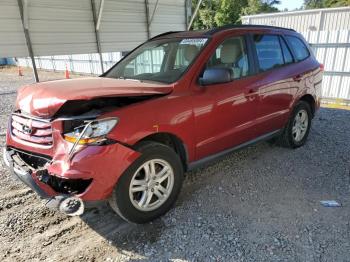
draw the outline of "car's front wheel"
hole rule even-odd
[[[119,180],[115,188],[109,201],[110,205],[115,212],[128,222],[143,223],[150,221],[162,215],[169,210],[176,200],[182,185],[183,177],[183,168],[179,157],[172,148],[162,144],[154,142],[147,142],[141,144],[138,149],[142,154],[124,173]]]

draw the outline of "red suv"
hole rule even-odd
[[[44,198],[49,199],[48,205],[56,208],[69,215],[81,215],[85,207],[100,201],[108,201],[111,207],[125,220],[137,223],[147,222],[163,214],[170,209],[179,194],[185,172],[232,151],[262,140],[278,137],[279,143],[292,148],[302,146],[306,141],[313,117],[320,104],[322,67],[315,58],[310,48],[301,35],[290,29],[265,26],[228,26],[211,30],[183,32],[170,32],[154,37],[131,52],[101,77],[45,82],[22,87],[18,92],[16,108],[9,120],[4,158],[12,173]]]

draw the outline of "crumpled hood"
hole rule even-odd
[[[24,86],[19,89],[16,104],[16,108],[22,111],[35,116],[46,118],[53,116],[65,102],[72,100],[89,100],[102,97],[124,97],[128,96],[133,97],[138,96],[157,95],[168,94],[174,89],[172,85],[149,83],[143,83],[138,81],[132,80],[115,79],[98,77],[94,78],[90,78],[86,78],[63,80],[51,81],[28,85]]]

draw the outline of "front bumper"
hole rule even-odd
[[[69,195],[74,195],[85,201],[91,202],[104,200],[110,197],[114,187],[122,173],[138,158],[139,153],[128,147],[117,143],[103,146],[88,146],[80,148],[71,158],[66,154],[57,154],[42,167],[35,169],[29,163],[25,162],[26,166],[23,168],[14,161],[14,156],[18,149],[13,147],[10,142],[5,150],[3,155],[5,164],[9,167],[11,173],[38,194],[41,198],[51,198],[63,194],[59,187],[49,183],[47,179],[43,179],[43,176],[62,181],[81,181],[90,180],[89,185],[85,188],[83,192],[68,194]],[[67,194],[64,190],[64,195],[68,195]]]
[[[4,162],[8,167],[12,176],[16,177],[25,184],[29,187],[35,192],[42,198],[48,198],[51,196],[41,188],[40,187],[35,181],[32,176],[28,171],[18,168],[20,167],[15,167],[14,161],[11,154],[14,152],[12,151],[8,151],[5,147],[3,151],[3,156]]]
[[[140,153],[129,147],[116,142],[104,145],[86,146],[78,146],[73,148],[73,144],[63,139],[62,133],[64,121],[60,120],[55,120],[51,122],[52,134],[52,139],[53,143],[49,145],[43,145],[30,142],[21,139],[12,133],[11,118],[9,119],[6,140],[6,148],[4,154],[5,163],[9,166],[11,172],[27,185],[44,198],[49,198],[60,195],[73,195],[78,197],[85,201],[93,202],[108,199],[119,178],[130,165],[139,157]],[[67,190],[66,187],[70,187],[74,185],[74,189],[78,188],[79,190]],[[21,161],[20,165],[14,163],[14,159],[18,161],[18,155]],[[45,161],[36,162],[35,158],[44,158]]]

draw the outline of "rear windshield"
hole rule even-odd
[[[105,77],[121,79],[133,79],[143,81],[152,81],[166,83],[171,83],[177,81],[193,62],[208,40],[207,38],[175,38],[171,39],[165,39],[155,40],[147,42],[135,50],[120,62],[105,75]]]

